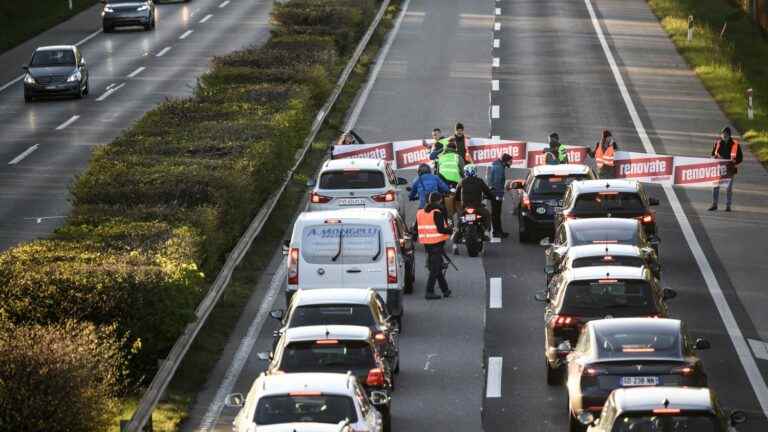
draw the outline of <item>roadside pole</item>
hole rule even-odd
[[[688,19],[687,34],[687,42],[691,44],[693,37],[694,19],[693,15],[689,15]]]
[[[746,90],[747,106],[747,114],[748,120],[752,120],[754,119],[753,98],[753,90],[754,89],[750,88]]]

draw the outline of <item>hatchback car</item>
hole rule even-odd
[[[40,47],[35,50],[29,64],[24,66],[25,74],[23,79],[24,87],[24,96],[25,102],[29,102],[38,97],[47,96],[73,96],[80,99],[89,93],[89,75],[86,61],[79,49],[72,45],[63,45],[61,46],[50,46]]]
[[[642,248],[633,245],[615,244],[590,244],[586,245],[569,247],[565,256],[560,260],[558,266],[545,266],[548,284],[554,274],[573,268],[603,266],[648,267],[657,279],[661,279],[661,266],[654,250],[650,247]]]
[[[582,411],[589,411],[596,415],[600,413],[610,393],[619,388],[664,386],[707,387],[707,377],[696,351],[710,348],[709,342],[701,338],[694,340],[689,337],[681,321],[672,319],[636,318],[617,318],[591,321],[582,328],[576,345],[567,357],[566,385],[568,393],[571,432],[585,430],[584,424],[577,418]]]
[[[654,387],[652,388],[625,388],[614,390],[608,398],[598,419],[588,411],[583,412],[579,419],[588,426],[588,432],[633,432],[637,431],[664,432],[690,431],[694,432],[736,432],[734,426],[746,422],[746,414],[741,411],[734,411],[727,415],[721,407],[713,391],[707,388]]]
[[[395,387],[394,371],[388,367],[390,363],[382,358],[395,354],[385,351],[378,351],[373,333],[368,327],[343,325],[322,325],[290,328],[283,333],[273,353],[270,353],[271,361],[267,370],[267,374],[286,374],[307,372],[350,373],[357,378],[369,396],[376,392],[383,393],[388,399]],[[388,401],[378,406],[382,415],[385,431],[389,430],[391,423],[391,405]]]
[[[148,31],[155,28],[155,5],[153,0],[100,0],[104,5],[102,12],[102,21],[103,31],[106,33],[112,32],[116,27],[129,26],[140,26]]]
[[[660,204],[657,199],[648,196],[640,182],[633,180],[589,180],[572,182],[565,195],[562,210],[556,214],[555,223],[555,229],[567,220],[587,218],[603,218],[608,217],[637,219],[643,226],[646,236],[658,253],[660,240],[657,234],[656,225],[656,213],[649,208]]]
[[[238,393],[227,396],[227,406],[240,408],[233,424],[233,431],[238,432],[251,432],[256,430],[266,432],[303,431],[310,432],[338,431],[359,430],[375,432],[384,432],[383,419],[376,406],[389,402],[389,398],[382,393],[376,392],[369,398],[365,391],[352,374],[322,373],[298,373],[294,374],[261,375],[255,380],[246,397]]]
[[[275,332],[275,344],[286,329],[305,326],[326,325],[352,325],[369,327],[374,334],[374,340],[380,352],[386,352],[391,354],[382,356],[394,373],[399,373],[399,331],[395,319],[389,313],[383,300],[371,289],[317,289],[315,290],[299,290],[293,297],[287,311],[279,309],[271,312],[271,317],[280,321],[282,328]]]
[[[354,207],[380,207],[396,209],[400,214],[405,221],[405,207],[407,200],[407,191],[400,186],[408,184],[407,179],[397,176],[387,161],[376,159],[337,159],[326,161],[323,165],[316,180],[310,180],[307,185],[313,188],[309,196],[309,211],[340,209]]]
[[[590,321],[607,317],[667,317],[668,310],[665,300],[676,297],[676,292],[670,289],[662,289],[650,270],[644,267],[599,266],[597,267],[575,268],[556,275],[552,280],[547,290],[536,295],[536,299],[545,303],[545,351],[547,384],[556,386],[562,382],[563,365],[571,346],[575,345],[582,327]]]
[[[569,185],[575,180],[589,180],[597,178],[591,168],[585,165],[575,164],[565,164],[561,165],[540,165],[531,169],[526,179],[514,180],[510,183],[512,188],[522,190],[517,210],[518,218],[519,238],[521,242],[533,240],[542,235],[549,235],[553,233],[555,214],[563,205],[563,197]]]

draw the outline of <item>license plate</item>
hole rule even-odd
[[[59,88],[59,86],[55,85],[50,85],[45,88],[48,90],[55,90]]]
[[[622,386],[654,386],[658,385],[660,380],[658,376],[633,376],[628,377],[622,377],[621,382]]]
[[[338,201],[338,205],[345,206],[363,206],[366,204],[366,200],[360,198],[356,199],[352,199],[346,198],[348,199],[339,199]]]
[[[464,217],[466,221],[475,221],[476,219],[476,215],[474,214],[466,214]]]

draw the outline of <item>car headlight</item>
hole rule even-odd
[[[145,11],[149,9],[149,6],[145,4],[146,5],[142,5],[137,8],[137,11]]]
[[[79,70],[77,70],[74,72],[68,77],[67,82],[71,82],[80,81],[82,76]]]
[[[30,75],[32,74],[27,73],[24,77],[24,83],[29,84],[36,84],[36,80]]]
[[[104,8],[104,12],[109,13],[113,13],[114,11],[114,9],[113,8],[109,6],[105,6]]]

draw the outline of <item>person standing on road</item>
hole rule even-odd
[[[429,157],[430,160],[435,160],[439,154],[442,150],[442,146],[447,143],[447,139],[443,136],[440,128],[433,128],[431,135],[433,142],[431,146],[425,139],[423,142],[424,147],[429,148],[430,153]]]
[[[474,162],[467,148],[471,139],[468,135],[465,135],[464,130],[464,126],[461,122],[457,122],[455,126],[455,131],[452,137],[455,140],[457,148],[457,153],[463,157],[465,164],[473,164]]]
[[[567,146],[559,141],[559,134],[553,132],[548,136],[549,148],[545,152],[545,161],[547,165],[568,164]]]
[[[452,230],[448,223],[448,218],[445,209],[441,203],[442,195],[436,191],[429,194],[429,204],[423,209],[417,210],[415,226],[418,242],[424,245],[427,255],[427,265],[429,272],[426,289],[425,299],[430,300],[440,299],[442,297],[434,292],[435,284],[438,283],[444,298],[450,297],[451,293],[444,275],[444,244],[450,237]]]
[[[490,186],[494,198],[491,202],[491,216],[493,233],[493,237],[501,238],[505,238],[510,235],[502,230],[501,215],[503,204],[503,199],[505,194],[506,170],[510,165],[513,157],[505,152],[501,157],[493,162],[491,166]]]
[[[602,179],[609,179],[614,177],[615,154],[618,150],[618,147],[610,131],[605,128],[602,132],[601,140],[597,142],[594,149],[588,151],[588,155],[594,158],[598,172],[598,177]]]
[[[733,184],[735,176],[738,171],[737,167],[743,160],[743,155],[739,140],[732,137],[732,132],[730,127],[726,126],[722,130],[720,135],[714,144],[711,154],[712,158],[723,160],[728,160],[727,169],[727,173],[730,177],[726,191],[726,207],[725,211],[730,212],[732,209],[732,198]],[[720,186],[719,182],[713,189],[712,205],[707,210],[714,211],[718,209]]]
[[[418,196],[419,202],[419,209],[423,209],[426,204],[426,201],[430,193],[434,192],[438,192],[446,195],[450,190],[447,184],[439,177],[431,173],[431,167],[427,164],[423,163],[418,166],[418,174],[417,178],[413,180],[409,197],[409,201],[415,201]]]

